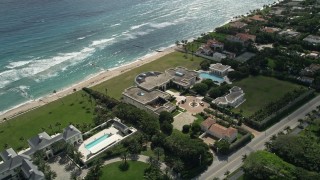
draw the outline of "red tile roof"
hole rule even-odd
[[[216,123],[216,122],[213,118],[209,117],[207,119],[201,123],[201,125],[205,127],[206,129],[210,129],[209,128],[211,125]]]
[[[257,36],[243,33],[237,33],[236,36],[237,37],[241,39],[243,41],[245,41],[252,40],[254,43],[256,39],[256,37]]]
[[[225,136],[230,138],[233,135],[238,132],[237,129],[231,127],[227,128],[216,123],[212,125],[209,130],[210,131],[220,135],[221,136]]]
[[[249,18],[252,20],[259,21],[268,21],[266,20],[260,15],[255,15]]]

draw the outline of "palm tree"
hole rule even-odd
[[[223,174],[227,177],[229,174],[230,176],[230,171],[228,170]]]
[[[173,170],[179,173],[183,170],[184,166],[183,162],[180,160],[176,160],[175,162],[174,160],[173,169]]]
[[[7,118],[3,118],[3,121],[7,123],[9,126],[10,124]]]
[[[247,158],[247,154],[244,154],[242,157],[242,162],[245,162],[243,161]]]
[[[270,140],[274,141],[275,139],[276,141],[277,135],[276,136],[275,134],[271,136]]]
[[[177,47],[180,45],[180,42],[177,40],[175,43]]]
[[[121,157],[120,157],[124,162],[124,164],[127,164],[127,159],[128,155],[127,151],[124,151],[121,155]]]
[[[266,143],[264,144],[267,149],[270,149],[271,147],[271,142],[267,141],[268,142],[264,142]]]
[[[3,147],[5,148],[3,149],[7,149],[9,147],[7,143],[5,143]]]
[[[108,89],[106,87],[105,90],[106,96],[108,93]]]
[[[163,148],[158,147],[154,149],[154,153],[157,155],[157,160],[160,161],[160,156],[165,153],[164,152]]]
[[[298,121],[300,124],[298,125],[302,125],[304,121],[303,119],[298,119]]]
[[[288,127],[284,127],[286,128],[284,130],[288,133],[292,131],[290,130],[292,130],[290,126],[286,126]]]

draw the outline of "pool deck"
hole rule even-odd
[[[119,130],[118,130],[112,126],[110,128],[106,129],[103,130],[96,134],[92,136],[86,140],[79,146],[78,150],[83,154],[83,158],[84,160],[88,160],[91,156],[97,153],[103,149],[117,142],[122,140],[124,137],[118,134]],[[86,145],[105,135],[105,134],[109,134],[109,137],[105,139],[99,143],[92,147],[88,149],[84,146]]]

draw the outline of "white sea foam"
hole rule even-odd
[[[116,23],[118,24],[114,24],[109,27],[114,27],[119,26],[122,24],[120,23]]]
[[[142,24],[129,27],[131,28],[129,29],[133,30],[137,29],[146,25],[148,25],[148,23],[144,23]]]
[[[85,39],[87,37],[83,36],[85,37],[80,37],[76,39],[80,40]]]
[[[161,29],[175,24],[171,22],[163,22],[161,23],[150,23],[150,27],[157,28],[157,29]]]
[[[10,64],[5,67],[11,69],[18,67],[20,67],[28,64],[32,61],[16,61],[18,62],[14,62],[8,63]]]
[[[93,41],[90,46],[90,47],[101,46],[107,45],[107,44],[112,42],[115,38],[111,38],[107,39],[104,39]]]

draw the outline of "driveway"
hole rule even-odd
[[[174,128],[179,130],[182,131],[182,127],[185,125],[189,125],[193,123],[196,118],[197,117],[195,117],[189,112],[184,112],[174,117],[174,122],[172,123]]]
[[[86,171],[80,169],[68,158],[64,155],[59,155],[54,158],[49,160],[49,165],[52,171],[56,172],[57,176],[55,179],[59,180],[66,179],[71,179],[73,173],[76,177],[79,177],[81,173],[84,173],[81,171]]]
[[[179,105],[180,107],[187,110],[189,112],[193,114],[197,114],[198,113],[203,112],[204,109],[210,107],[209,103],[203,102],[202,101],[203,97],[197,97],[191,96],[187,96],[186,98],[186,102],[182,104],[181,102]],[[198,103],[202,102],[203,103],[203,106],[202,106]],[[192,103],[195,103],[195,106],[192,106]]]

